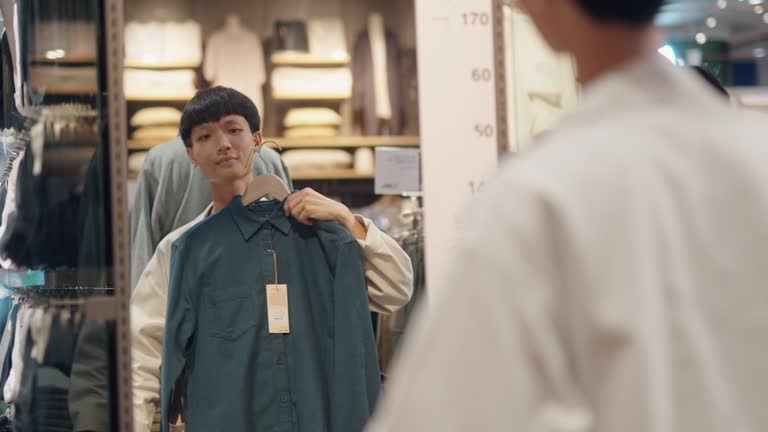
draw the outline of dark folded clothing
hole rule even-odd
[[[299,21],[277,21],[274,23],[275,37],[275,49],[278,51],[296,51],[305,52],[309,51],[309,44],[307,30],[305,22]]]
[[[41,430],[57,429],[67,429],[72,430],[72,424],[64,422],[43,422],[38,420],[38,424]]]
[[[57,421],[52,421],[37,419],[39,421],[37,422],[45,431],[48,427],[53,428],[67,428],[72,429],[72,425],[71,422]]]
[[[56,427],[40,425],[39,430],[47,432],[73,432],[73,428],[71,426],[67,427]]]
[[[53,399],[58,399],[58,398],[66,400],[68,397],[69,393],[68,389],[64,389],[41,387],[38,386],[35,390],[34,395],[43,395],[46,397]]]

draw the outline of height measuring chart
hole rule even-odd
[[[500,149],[507,149],[506,92],[504,74],[503,17],[501,0],[416,0],[417,42],[419,77],[423,189],[424,194],[426,271],[428,290],[439,293],[440,283],[458,239],[465,227],[465,217],[472,198],[495,172],[499,162]]]

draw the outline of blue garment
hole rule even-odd
[[[336,223],[318,223],[310,228],[285,215],[280,201],[258,202],[245,207],[237,196],[227,207],[189,230],[174,243],[171,262],[169,294],[163,349],[161,381],[161,406],[163,431],[167,431],[179,399],[183,399],[187,432],[209,431],[330,432],[361,432],[372,411],[380,389],[379,371],[358,244],[349,232]],[[290,334],[269,334],[266,312],[266,285],[275,282],[274,259],[268,248],[277,253],[279,283],[288,285]]]

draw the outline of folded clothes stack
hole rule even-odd
[[[343,150],[325,149],[303,149],[301,150],[293,150],[287,151],[282,154],[282,158],[289,170],[293,173],[325,171],[337,169],[348,169],[353,167],[353,156],[348,152]]]
[[[138,143],[138,148],[148,149],[177,137],[182,112],[178,109],[173,107],[151,107],[141,109],[131,116],[129,123],[134,130],[131,134],[131,140]],[[146,152],[137,152],[130,155],[128,162],[130,174],[138,174],[142,167],[147,154]]]
[[[337,136],[339,127],[342,123],[342,119],[338,112],[329,108],[321,108],[294,108],[289,110],[284,118],[283,125],[285,128],[283,135],[287,138],[328,137]]]
[[[347,99],[351,97],[352,91],[352,74],[349,67],[315,68],[283,67],[275,67],[271,76],[271,85],[273,98],[285,100],[324,100]]]

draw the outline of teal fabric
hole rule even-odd
[[[319,223],[310,227],[286,216],[280,201],[258,202],[246,207],[237,196],[226,208],[192,228],[174,243],[171,262],[170,282],[161,374],[161,405],[163,432],[175,415],[174,408],[179,398],[183,399],[185,431],[360,432],[373,410],[380,386],[378,363],[368,307],[366,290],[358,245],[349,232],[336,223]],[[288,285],[290,335],[268,334],[265,286],[275,281],[273,256],[267,249],[277,252],[279,283]]]

